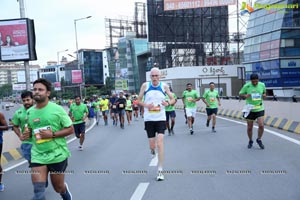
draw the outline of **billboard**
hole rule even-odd
[[[17,79],[18,83],[24,83],[26,82],[25,71],[18,71],[17,74]],[[38,79],[38,72],[36,69],[35,71],[31,70],[30,71],[30,82],[33,82]]]
[[[28,19],[24,18],[25,19],[18,19],[0,20],[0,61],[23,61],[36,60],[35,41],[34,27],[33,20]]]
[[[75,83],[82,83],[82,75],[81,70],[72,70],[72,81],[73,85]]]
[[[234,5],[236,4],[236,0],[164,0],[164,10],[167,11],[172,10],[189,9],[205,7],[212,7],[223,6]]]

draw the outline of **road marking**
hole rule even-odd
[[[149,182],[145,183],[139,183],[139,184],[135,191],[131,197],[130,200],[141,200],[145,193],[149,185]]]
[[[265,128],[264,131],[272,134],[286,140],[298,145],[300,145],[300,141],[284,135],[280,133],[270,130]],[[241,124],[245,126],[247,126],[247,124],[246,123],[233,120],[221,117],[218,116],[218,118],[228,121],[230,121],[236,123]],[[255,125],[254,127],[257,128],[259,127]],[[203,115],[205,115],[204,113]]]
[[[149,165],[150,166],[157,166],[158,164],[158,158],[156,153],[155,157],[153,157]]]
[[[26,163],[28,163],[28,161],[26,160],[24,160],[20,162],[7,168],[3,169],[4,172],[10,171],[11,170],[22,165]],[[89,131],[95,126],[96,122],[97,121],[93,120],[93,124],[85,131],[87,132]],[[74,137],[72,138],[66,142],[68,143],[68,144],[73,141],[77,139],[78,138]]]

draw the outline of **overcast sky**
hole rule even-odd
[[[105,26],[105,18],[120,19],[121,16],[134,16],[134,2],[146,2],[146,0],[24,0],[26,17],[34,20],[35,24],[36,40],[36,48],[38,59],[39,60],[31,62],[31,64],[38,64],[42,67],[46,66],[47,61],[57,61],[57,52],[67,49],[70,51],[59,53],[60,57],[65,56],[70,61],[75,59],[66,54],[71,54],[76,57],[74,53],[76,50],[75,36],[74,19],[84,18],[82,17],[92,16],[92,18],[82,20],[77,22],[78,48],[98,49],[102,49],[106,47]],[[0,0],[0,6],[1,10],[0,15],[0,19],[8,19],[19,18],[20,16],[19,2],[16,0]],[[236,32],[236,18],[229,21],[230,29],[233,29],[229,32]],[[229,13],[236,9],[236,6],[231,6]],[[243,0],[239,0],[241,3]]]
[[[74,58],[67,56],[68,53],[77,56],[73,53],[76,51],[75,35],[74,20],[88,16],[92,16],[93,17],[85,20],[77,21],[78,48],[102,49],[105,48],[106,43],[105,32],[105,17],[115,19],[121,16],[134,16],[134,2],[137,0],[24,0],[25,4],[25,13],[27,18],[33,19],[35,23],[36,41],[36,47],[38,60],[30,63],[34,64],[38,64],[42,67],[45,66],[47,61],[57,61],[57,52],[69,49],[69,51],[64,53],[59,53],[60,57],[65,55],[69,60],[73,60]],[[20,16],[19,2],[16,0],[0,0],[0,6],[1,10],[0,15],[0,19],[10,19],[19,18]],[[146,2],[146,0],[140,0],[137,2]]]

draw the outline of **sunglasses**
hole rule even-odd
[[[160,75],[151,75],[151,77],[158,77]]]

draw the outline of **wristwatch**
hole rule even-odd
[[[52,138],[55,138],[57,136],[55,134],[57,133],[53,132],[52,133]]]

